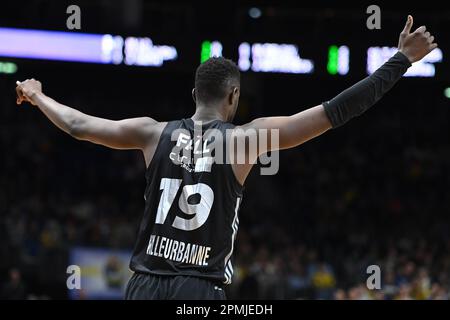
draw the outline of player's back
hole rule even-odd
[[[226,283],[230,283],[233,272],[232,254],[239,221],[238,211],[242,196],[242,187],[236,179],[227,158],[226,146],[228,139],[227,131],[233,128],[232,124],[217,120],[200,125],[191,119],[184,119],[169,122],[164,129],[152,160],[146,172],[147,186],[145,192],[145,209],[130,267],[133,271],[161,275],[189,275]]]

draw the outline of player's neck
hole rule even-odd
[[[198,105],[194,114],[191,118],[192,120],[197,121],[201,121],[206,122],[210,121],[217,120],[227,121],[227,116],[224,111],[223,108],[210,107],[200,106]]]

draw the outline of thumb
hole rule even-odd
[[[408,15],[406,23],[404,28],[402,32],[408,34],[409,34],[413,24],[413,17],[410,15]]]

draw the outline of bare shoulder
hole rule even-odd
[[[148,117],[139,117],[137,118],[129,119],[129,125],[135,127],[133,128],[138,129],[142,132],[148,137],[152,137],[161,133],[165,126],[166,126],[167,122],[160,122],[152,118]]]
[[[152,126],[153,130],[152,130],[153,135],[156,135],[158,138],[159,141],[159,137],[162,133],[162,132],[166,126],[168,122],[155,122]]]
[[[157,147],[163,131],[166,126],[168,122],[158,122],[156,120],[154,124],[149,127],[147,143],[146,142],[145,147],[143,150],[146,167],[148,167],[152,159]]]
[[[135,118],[127,119],[126,121],[130,123],[130,124],[143,129],[151,129],[159,123],[158,121],[152,118],[148,117],[139,117]]]
[[[167,124],[167,122],[160,122],[153,119],[149,117],[143,117],[141,118],[136,118],[136,126],[138,126],[139,127],[141,132],[145,134],[146,145],[150,144],[151,145],[152,145],[158,142],[161,135],[163,131]]]

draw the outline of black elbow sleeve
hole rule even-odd
[[[367,110],[379,100],[385,93],[391,89],[394,85],[403,75],[411,65],[407,57],[400,52],[398,52],[371,75],[367,77],[341,93],[331,100],[323,103],[324,108],[333,128],[339,127],[351,119],[361,114]]]

